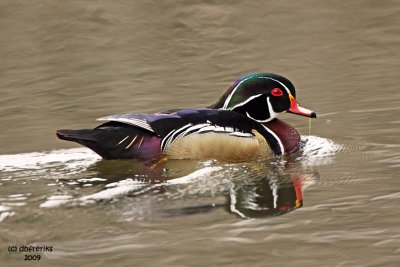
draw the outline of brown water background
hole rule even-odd
[[[8,253],[9,245],[45,244],[53,246],[53,251],[42,253],[38,266],[235,266],[399,266],[400,260],[400,89],[400,1],[312,1],[182,1],[0,1],[0,266],[20,266],[31,264],[23,260],[24,253]],[[244,220],[226,210],[229,185],[264,173],[260,162],[241,164],[181,161],[165,165],[163,177],[189,177],[189,183],[171,185],[142,192],[142,187],[128,179],[144,175],[133,162],[105,162],[77,145],[58,140],[53,132],[60,128],[84,128],[96,126],[95,118],[111,114],[152,112],[181,107],[203,107],[214,102],[238,76],[253,71],[276,72],[287,77],[296,85],[299,103],[319,113],[319,118],[313,121],[309,141],[311,151],[288,163],[295,166],[285,172],[299,174],[303,182],[304,207],[282,216]],[[100,196],[101,201],[87,203],[85,197],[107,189],[102,179],[126,183],[110,196]],[[308,135],[308,119],[285,113],[281,118],[291,123],[304,135]],[[188,212],[188,207],[210,207],[198,212]],[[276,165],[271,158],[266,165]]]

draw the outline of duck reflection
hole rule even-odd
[[[134,209],[140,205],[142,209],[148,209],[152,214],[158,213],[160,217],[169,217],[199,214],[222,208],[242,218],[262,218],[281,215],[302,207],[303,203],[303,191],[305,186],[318,179],[318,173],[306,173],[294,160],[289,163],[269,162],[259,162],[243,164],[223,164],[216,162],[199,163],[193,160],[173,160],[155,164],[151,162],[146,162],[134,161],[102,161],[98,162],[90,168],[91,173],[104,179],[101,183],[105,186],[99,191],[82,197],[81,199],[106,201],[109,196],[111,200],[120,197],[136,197],[131,206],[124,200],[124,207],[119,207],[125,211],[131,209],[133,217]],[[145,207],[138,203],[144,194],[147,198],[153,196],[164,201],[153,201]],[[124,194],[118,196],[112,195],[113,190]],[[211,170],[209,173],[201,173],[205,169]],[[121,186],[118,190],[112,188],[116,186]],[[184,179],[190,177],[190,182]],[[195,172],[200,172],[197,176]]]
[[[89,169],[91,175],[95,174],[107,180],[106,183],[112,183],[127,179],[133,179],[151,184],[157,184],[183,176],[190,174],[192,172],[198,168],[199,162],[194,160],[172,160],[164,162],[143,161],[137,160],[102,160],[92,165]]]
[[[257,180],[243,181],[233,184],[230,190],[229,198],[229,211],[243,218],[258,218],[281,215],[303,206],[302,181],[301,175],[297,174],[290,174],[279,171],[275,168],[271,168],[265,175],[265,176]]]

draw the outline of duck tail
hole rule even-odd
[[[78,142],[83,140],[90,141],[96,141],[95,134],[96,133],[94,133],[96,129],[86,129],[78,130],[60,129],[62,130],[57,130],[56,133],[57,137],[62,140]]]
[[[160,154],[160,138],[145,131],[139,128],[131,126],[116,124],[118,125],[106,125],[91,129],[72,130],[66,129],[57,130],[56,134],[59,139],[78,143],[91,149],[105,159],[116,159],[137,158],[146,159]]]
[[[110,152],[107,148],[107,144],[102,144],[102,134],[101,130],[97,129],[86,129],[76,130],[62,129],[56,131],[56,134],[59,139],[78,143],[89,148],[98,154],[105,159],[110,159],[111,157]]]

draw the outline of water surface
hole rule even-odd
[[[24,253],[8,253],[8,245],[53,245],[54,251],[41,253],[40,266],[105,266],[109,264],[147,266],[346,266],[397,266],[400,261],[399,201],[400,197],[400,121],[399,116],[400,84],[400,4],[396,1],[276,1],[265,3],[254,1],[134,1],[92,2],[80,1],[56,2],[44,0],[31,3],[20,1],[3,1],[0,5],[1,14],[0,67],[0,259],[7,266],[22,266]],[[283,159],[267,158],[252,162],[232,164],[214,161],[170,161],[154,166],[136,161],[103,161],[92,152],[75,144],[57,140],[55,129],[94,127],[96,118],[111,114],[133,112],[154,112],[173,108],[204,107],[216,101],[234,79],[251,71],[276,72],[288,77],[296,85],[299,103],[319,113],[318,119],[313,121],[310,136],[307,119],[286,113],[281,118],[295,126],[303,136],[304,147],[299,153]]]

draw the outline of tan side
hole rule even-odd
[[[254,158],[267,155],[270,151],[269,147],[266,141],[258,132],[254,130],[255,137],[247,137],[231,136],[225,133],[216,133],[194,134],[176,140],[165,149],[164,154],[173,159],[215,159],[224,161],[235,162],[245,161]]]

